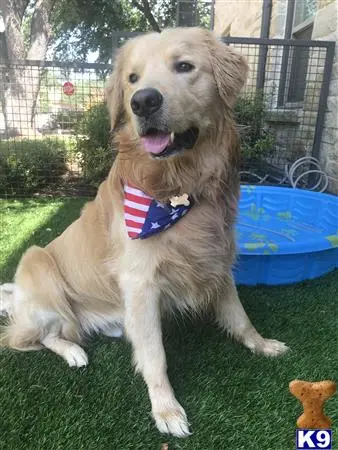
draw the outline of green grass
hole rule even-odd
[[[157,432],[150,416],[150,407],[145,386],[140,376],[135,374],[131,364],[131,349],[128,342],[99,337],[87,343],[90,364],[87,368],[78,370],[69,368],[60,358],[48,351],[21,353],[4,349],[0,355],[0,449],[9,450],[29,449],[40,450],[157,450],[165,442],[169,442],[169,449],[224,450],[294,450],[295,421],[301,412],[300,403],[288,393],[288,382],[295,378],[311,380],[336,379],[338,371],[337,330],[338,271],[319,280],[283,288],[240,288],[240,294],[244,305],[255,326],[265,335],[285,341],[293,349],[281,359],[270,359],[252,355],[249,351],[223,334],[208,319],[192,322],[188,318],[165,322],[164,337],[171,382],[181,403],[185,408],[192,425],[193,436],[183,440],[161,435]],[[0,203],[0,281],[10,281],[21,254],[32,243],[44,245],[61,232],[77,215],[84,201],[80,199],[47,200],[4,201]],[[326,404],[326,412],[335,422],[335,437],[337,449],[338,400],[338,394]]]

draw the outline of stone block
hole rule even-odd
[[[335,1],[323,8],[318,10],[317,14],[316,14],[314,22],[314,26],[312,34],[312,39],[317,39],[330,34],[336,33],[338,28],[337,17],[337,2]]]
[[[325,127],[334,128],[338,127],[337,126],[338,120],[338,114],[337,110],[333,110],[331,111],[327,111],[325,115],[325,119],[324,124]]]
[[[329,88],[329,96],[338,96],[338,80],[331,80]]]
[[[338,66],[337,55],[335,58],[335,62],[333,64],[331,77],[331,81],[333,80],[337,80],[338,78]],[[338,43],[335,45],[338,46]]]
[[[337,111],[338,107],[338,92],[334,95],[329,95],[328,99],[327,100],[327,111],[333,112]],[[335,125],[338,127],[338,124]]]

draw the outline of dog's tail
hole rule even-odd
[[[8,283],[0,285],[0,316],[10,316],[12,311],[13,304],[15,292],[16,287],[14,283]]]
[[[0,316],[8,318],[11,314],[12,309],[14,300],[15,290],[15,284],[11,283],[8,283],[0,285]],[[8,326],[8,324],[5,325],[1,324],[0,329],[0,347],[4,347],[8,346],[9,338],[6,331]]]
[[[12,315],[14,311],[14,305],[19,289],[14,283],[7,283],[0,286],[0,315],[5,317],[4,321],[5,323],[0,326],[0,347],[9,347],[23,351],[40,349],[42,346],[38,344],[39,332],[37,329],[31,328],[28,333],[26,328],[21,328],[19,324],[12,320]]]

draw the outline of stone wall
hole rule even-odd
[[[327,6],[332,3],[335,3],[336,0],[317,0],[318,4],[318,9],[321,9]]]
[[[239,0],[235,1],[231,0],[215,0],[215,16],[214,29],[217,34],[223,36],[232,35],[230,36],[249,37],[259,37],[260,35],[261,19],[263,0]]]
[[[215,0],[215,16],[214,29],[217,34],[222,36],[226,36],[230,35],[236,37],[260,37],[262,16],[263,0]],[[274,0],[271,15],[270,36],[279,37],[284,37],[285,21],[287,6],[287,0]],[[325,2],[334,0],[321,0]]]
[[[314,26],[312,37],[314,39],[336,41],[336,50],[329,90],[329,94],[322,138],[320,158],[322,164],[329,177],[330,182],[329,186],[329,190],[338,194],[338,60],[337,56],[338,50],[338,23],[337,19],[338,13],[338,0],[322,2],[328,4],[324,8],[320,9],[315,17]]]

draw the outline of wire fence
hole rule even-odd
[[[246,57],[250,68],[249,77],[245,91],[237,104],[237,121],[242,128],[242,181],[255,182],[262,180],[273,183],[287,182],[286,175],[292,164],[301,158],[307,157],[308,164],[299,168],[295,175],[311,169],[312,165],[309,157],[320,158],[320,153],[334,52],[334,42],[277,39],[235,38],[224,38],[224,41]],[[302,177],[300,186],[308,187],[317,183],[318,176]]]
[[[94,194],[99,175],[103,179],[106,173],[97,173],[98,169],[91,154],[97,154],[96,164],[100,165],[100,155],[111,163],[113,159],[108,140],[109,132],[109,123],[104,104],[104,88],[107,77],[112,72],[112,66],[108,64],[67,64],[50,62],[27,61],[17,64],[3,64],[0,68],[0,96],[2,108],[0,115],[0,196],[22,196],[38,194],[61,195],[69,195],[75,193],[79,195],[90,195]],[[93,171],[96,175],[95,180],[91,180]]]
[[[98,185],[105,177],[114,159],[109,140],[109,118],[104,102],[104,86],[113,66],[104,64],[66,64],[51,62],[28,61],[15,64],[0,60],[0,197],[20,197],[34,195],[93,195]],[[255,182],[259,179],[272,183],[288,182],[284,179],[285,167],[303,156],[319,156],[334,49],[332,42],[274,40],[247,38],[225,38],[225,43],[234,47],[247,58],[250,68],[249,81],[234,110],[242,141],[242,172],[243,182]],[[306,186],[310,179],[302,177],[302,185]]]

